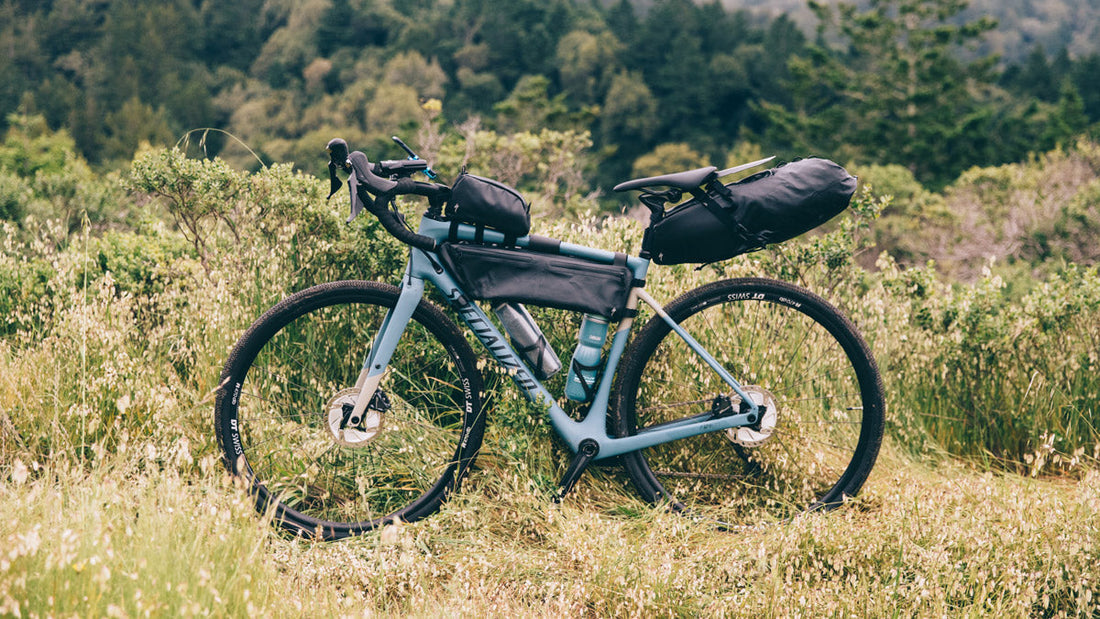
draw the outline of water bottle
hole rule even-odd
[[[567,379],[565,393],[569,399],[580,402],[589,402],[595,394],[597,374],[601,363],[602,348],[609,328],[608,319],[597,315],[585,314],[578,336],[578,345],[574,353]]]
[[[563,367],[558,357],[533,319],[522,304],[509,302],[500,302],[492,308],[507,332],[514,348],[522,356],[537,378],[543,380],[553,375]]]

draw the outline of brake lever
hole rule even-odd
[[[330,160],[328,166],[330,177],[330,192],[326,199],[328,200],[339,191],[343,184],[336,174],[337,167],[343,169],[345,173],[351,173],[351,168],[349,157],[348,146],[345,140],[338,138],[333,138],[326,146],[326,151],[328,152]]]

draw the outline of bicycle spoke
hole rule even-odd
[[[479,448],[485,421],[480,399],[483,387],[473,354],[461,332],[436,309],[419,308],[395,347],[388,369],[378,385],[379,399],[368,418],[381,419],[381,425],[328,429],[329,407],[341,405],[335,398],[343,392],[343,404],[353,402],[353,389],[382,317],[396,303],[399,292],[396,288],[365,282],[339,282],[306,290],[280,304],[277,310],[265,316],[272,328],[250,330],[233,357],[245,360],[230,371],[243,385],[239,399],[219,399],[219,440],[228,460],[243,450],[245,465],[252,469],[251,483],[268,491],[259,493],[258,508],[280,502],[279,523],[299,533],[314,535],[319,521],[324,537],[341,537],[383,524],[389,516],[413,521],[436,510],[458,481],[456,461],[470,462]]]
[[[727,522],[781,521],[814,504],[834,505],[844,496],[853,495],[866,477],[866,465],[855,475],[846,474],[854,463],[876,457],[879,439],[865,447],[860,437],[881,435],[881,405],[868,409],[865,402],[881,402],[881,391],[867,392],[859,372],[875,373],[873,363],[862,357],[851,358],[841,338],[849,338],[849,328],[834,310],[791,285],[759,280],[733,280],[692,291],[664,309],[721,362],[753,399],[772,408],[753,426],[694,436],[650,447],[622,458],[638,489],[650,500],[674,500],[679,508]],[[626,413],[639,432],[671,423],[691,422],[687,410],[705,408],[719,393],[732,396],[723,386],[710,392],[707,385],[720,385],[717,375],[673,335],[646,328],[644,348],[651,351],[644,362],[630,365],[630,374],[624,377]]]

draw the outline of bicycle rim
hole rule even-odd
[[[288,298],[263,316],[240,340],[225,369],[222,392],[217,403],[219,437],[229,469],[248,480],[260,510],[273,510],[279,524],[297,533],[336,540],[396,520],[413,521],[434,512],[470,468],[482,437],[481,380],[472,351],[453,323],[427,302],[422,302],[405,332],[363,419],[346,418],[360,394],[354,388],[365,357],[388,309],[396,303],[398,289],[368,282],[339,282],[315,287]]]
[[[760,426],[706,434],[624,455],[624,464],[637,489],[648,501],[669,501],[674,509],[731,526],[767,523],[786,519],[804,511],[834,507],[859,491],[875,461],[882,436],[884,410],[880,377],[872,356],[852,324],[821,298],[794,286],[768,280],[748,279],[723,281],[692,291],[665,309],[741,382],[747,393],[767,409]],[[628,353],[618,391],[616,428],[623,436],[680,418],[739,408],[740,398],[658,318],[647,324]]]

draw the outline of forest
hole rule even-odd
[[[0,0],[0,485],[0,616],[193,616],[1096,617],[1100,610],[1100,63],[1095,3],[1060,0],[887,0],[753,3],[674,0],[240,0],[230,3],[207,0]],[[347,197],[328,199],[325,143],[338,135],[376,160],[404,157],[389,136],[400,135],[449,182],[463,169],[515,185],[532,203],[532,232],[585,246],[638,254],[646,220],[610,186],[627,178],[760,159],[829,156],[861,180],[849,210],[802,237],[710,265],[652,265],[644,288],[666,306],[685,291],[726,278],[766,277],[806,287],[838,308],[863,334],[881,372],[886,407],[884,443],[865,486],[836,509],[732,528],[643,501],[618,463],[591,467],[562,504],[552,500],[572,455],[538,406],[526,400],[507,375],[483,363],[487,425],[475,467],[436,515],[337,543],[320,543],[281,533],[240,480],[229,475],[215,434],[214,401],[229,351],[257,317],[294,292],[334,279],[399,282],[409,251],[368,216],[347,223]],[[551,347],[563,358],[577,346],[578,313],[531,308]],[[422,199],[397,203],[407,217],[423,210]],[[802,338],[807,361],[823,357]]]
[[[97,167],[117,167],[128,162],[141,142],[171,146],[187,131],[203,128],[223,129],[255,151],[265,163],[290,162],[313,173],[322,169],[318,152],[331,135],[343,135],[378,159],[393,132],[413,137],[425,118],[420,104],[432,98],[442,102],[435,123],[447,134],[476,117],[482,128],[507,133],[549,129],[587,134],[594,145],[583,169],[588,190],[605,188],[655,164],[668,171],[709,161],[721,166],[732,152],[764,151],[790,157],[813,153],[857,163],[898,164],[909,168],[920,182],[939,189],[968,167],[1014,162],[1064,143],[1100,122],[1100,49],[1082,47],[1081,29],[1096,21],[1043,5],[1000,4],[1001,10],[978,11],[957,0],[889,0],[865,6],[809,3],[801,8],[803,28],[784,13],[769,18],[719,4],[672,0],[648,3],[563,0],[392,2],[369,0],[246,0],[232,3],[186,0],[152,3],[129,0],[5,1],[0,8],[0,111],[43,116],[51,129],[66,128],[83,157]],[[223,134],[209,134],[203,151],[253,168],[259,163],[232,149]],[[1031,33],[1006,50],[1003,33]],[[1060,23],[1061,39],[1033,24]]]

